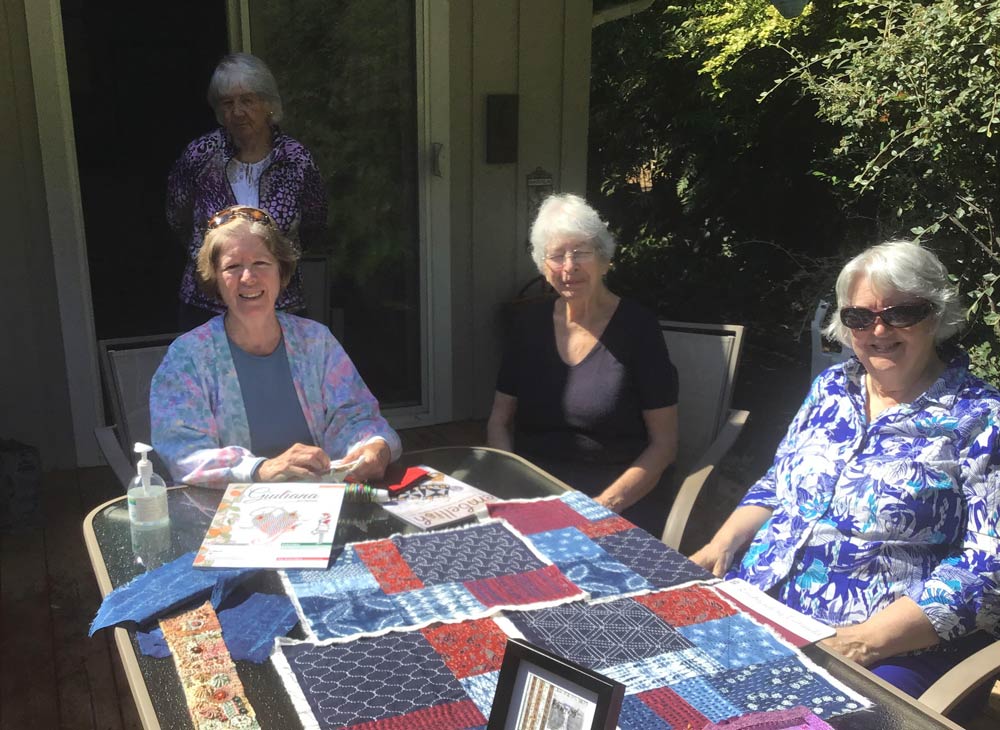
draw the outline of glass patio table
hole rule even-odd
[[[83,527],[88,551],[102,596],[140,574],[199,547],[224,490],[182,486],[169,490],[170,526],[163,531],[136,533],[133,538],[124,496],[96,507],[85,519]],[[561,494],[569,487],[515,454],[482,447],[448,447],[407,453],[392,467],[388,477],[398,477],[407,466],[426,464],[480,488],[502,499],[538,497]],[[806,656],[876,704],[874,710],[835,718],[830,724],[845,730],[932,730],[961,728],[902,694],[867,671],[816,645],[804,649]],[[192,728],[183,692],[172,660],[142,656],[132,631],[115,627],[114,636],[143,726],[146,730]],[[259,664],[237,660],[238,673],[262,728],[300,728],[300,721],[270,661]],[[380,538],[416,530],[373,504],[344,503],[335,537],[335,545]],[[248,580],[248,589],[276,594],[282,590],[275,570],[263,570]]]

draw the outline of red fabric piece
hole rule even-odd
[[[672,626],[679,627],[697,624],[737,614],[738,610],[721,599],[714,592],[699,586],[691,586],[686,588],[676,589],[634,597],[635,601],[649,608],[652,612]]]
[[[590,538],[601,537],[631,529],[635,529],[635,525],[621,516],[616,515],[593,522],[589,522],[577,528]]]
[[[465,582],[464,586],[474,597],[487,607],[510,605],[522,606],[530,603],[550,601],[580,594],[581,589],[569,581],[557,566],[553,565],[520,574],[502,576]]]
[[[389,540],[378,540],[370,543],[355,544],[354,548],[357,554],[376,579],[379,585],[386,594],[399,593],[424,587],[424,583],[412,572],[395,545]]]
[[[421,632],[431,646],[435,649],[456,678],[461,679],[472,676],[500,670],[508,638],[491,619],[480,619],[456,624],[440,624],[422,629]]]
[[[537,502],[525,503],[492,503],[487,505],[490,516],[505,519],[524,535],[569,527],[580,527],[591,523],[588,519],[558,499]]]
[[[388,491],[393,495],[398,494],[410,488],[429,476],[430,473],[425,469],[418,467],[408,467],[399,482],[387,486]]]
[[[460,730],[486,724],[486,719],[470,699],[455,703],[449,703],[420,710],[399,716],[347,726],[347,730]]]
[[[649,707],[654,713],[676,729],[683,730],[702,730],[711,721],[688,703],[684,699],[667,687],[660,688],[637,694],[637,698]]]

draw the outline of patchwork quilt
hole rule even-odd
[[[295,602],[306,637],[315,641],[340,641],[397,630],[411,630],[437,622],[452,622],[489,616],[503,610],[529,610],[584,599],[614,597],[664,588],[713,577],[645,532],[582,494],[575,492],[552,498],[490,504],[489,514],[496,519],[458,529],[407,535],[348,545],[328,571],[290,570],[283,573],[286,589]]]
[[[362,637],[345,642],[298,642],[280,639],[273,661],[307,729],[347,728],[354,730],[456,730],[485,727],[489,715],[507,636],[519,637],[626,684],[627,691],[619,723],[621,730],[697,729],[743,715],[805,706],[824,719],[865,708],[869,703],[833,679],[769,629],[741,613],[708,585],[690,585],[625,597],[563,603],[530,611],[511,611],[492,617],[426,626],[418,630]]]

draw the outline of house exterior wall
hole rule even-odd
[[[16,439],[40,449],[46,469],[75,466],[75,450],[52,249],[49,228],[23,0],[0,0],[0,140],[0,218],[3,222],[3,264],[0,268],[0,286],[5,304],[0,308],[0,329],[5,343],[0,348],[0,438]]]
[[[454,418],[481,418],[489,412],[501,350],[500,336],[502,309],[537,272],[525,247],[529,228],[527,175],[539,167],[551,174],[555,192],[586,192],[586,149],[588,128],[592,5],[590,0],[473,0],[451,3],[451,195]],[[518,94],[518,147],[516,164],[486,164],[486,96],[490,94]]]

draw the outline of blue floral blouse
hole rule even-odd
[[[222,316],[218,316],[174,341],[152,379],[150,398],[152,438],[155,451],[167,464],[176,482],[224,488],[229,482],[250,482],[255,468],[264,459],[249,452],[250,432],[245,407]],[[311,320],[277,312],[295,389],[313,440],[333,459],[339,459],[359,445],[381,438],[388,444],[393,461],[402,453],[399,437],[380,414],[379,406],[344,350],[326,327]]]
[[[864,621],[897,599],[907,595],[920,606],[943,641],[953,640],[980,627],[997,635],[1000,624],[1000,516],[1000,392],[967,372],[968,357],[959,352],[951,359],[943,375],[917,400],[885,410],[869,424],[865,412],[864,368],[856,358],[826,370],[816,380],[777,451],[773,466],[748,492],[740,504],[768,507],[773,514],[757,533],[743,559],[730,573],[772,593],[786,604],[835,627]]]

